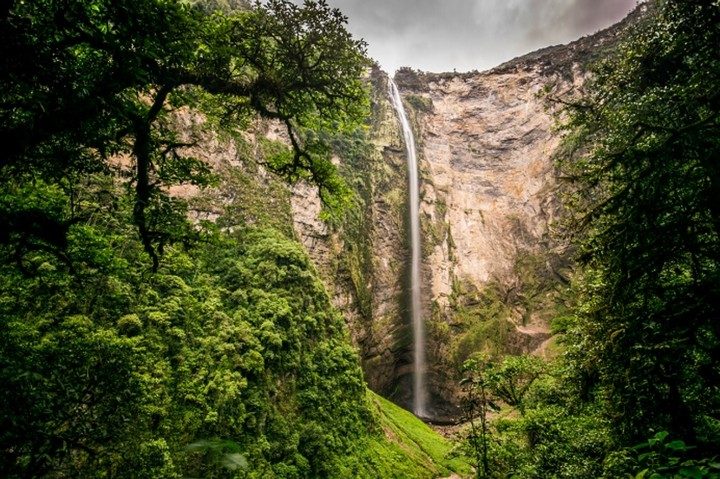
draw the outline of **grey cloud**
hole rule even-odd
[[[329,0],[330,4],[338,8],[349,17],[349,28],[356,36],[364,38],[369,44],[368,51],[387,71],[393,71],[402,65],[429,71],[440,71],[486,69],[517,56],[552,44],[565,43],[608,26],[624,17],[636,4],[636,0]]]

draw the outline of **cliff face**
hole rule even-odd
[[[518,264],[523,258],[536,257],[531,274],[558,274],[548,256],[554,248],[548,229],[557,213],[557,202],[554,193],[555,178],[552,157],[560,139],[552,132],[553,119],[540,92],[549,85],[554,89],[569,89],[581,81],[580,73],[565,81],[556,74],[545,75],[536,67],[508,72],[494,72],[462,77],[404,74],[398,81],[414,108],[423,165],[422,212],[425,236],[426,317],[449,324],[450,330],[432,325],[430,349],[435,367],[430,373],[436,399],[452,395],[452,384],[446,384],[441,378],[453,378],[445,371],[456,369],[471,351],[508,352],[530,352],[549,337],[546,318],[533,308],[515,300],[520,295],[534,294],[524,290]],[[489,294],[497,295],[501,308],[496,311],[473,307],[476,303],[486,301]]]
[[[642,7],[621,24],[568,45],[550,47],[509,62],[487,72],[432,74],[403,69],[395,77],[415,132],[421,179],[421,221],[423,236],[423,307],[428,339],[429,382],[432,412],[438,419],[455,417],[460,364],[471,354],[544,353],[550,341],[549,320],[562,306],[561,290],[570,266],[562,244],[558,243],[551,231],[559,212],[553,156],[559,145],[559,136],[553,129],[555,103],[547,99],[571,95],[585,80],[587,65],[614,44],[627,26],[642,17]],[[320,219],[321,204],[314,189],[301,183],[289,189],[258,166],[274,141],[283,143],[282,128],[271,123],[260,123],[243,139],[204,138],[203,143],[213,145],[212,151],[194,152],[212,164],[222,180],[217,188],[204,192],[179,190],[174,193],[190,199],[194,216],[214,220],[227,228],[247,223],[275,227],[300,240],[308,251],[337,305],[343,311],[361,356],[365,376],[371,388],[407,407],[412,403],[412,334],[406,300],[409,248],[407,242],[407,169],[402,133],[388,96],[387,75],[376,68],[369,74],[373,109],[367,131],[334,142],[338,167],[356,193],[356,205],[344,219],[327,224]],[[201,117],[187,113],[179,116],[190,132],[203,135]]]
[[[558,208],[553,189],[556,181],[551,157],[560,140],[552,131],[553,120],[541,91],[549,85],[556,91],[569,90],[583,79],[579,70],[567,79],[556,73],[544,74],[535,64],[514,70],[463,75],[434,75],[402,70],[396,77],[415,131],[421,176],[421,221],[423,236],[423,307],[428,333],[429,382],[436,416],[452,416],[458,367],[471,352],[485,350],[490,353],[529,352],[540,346],[549,336],[544,307],[530,306],[523,295],[535,294],[535,303],[542,303],[553,287],[528,293],[519,264],[523,259],[532,258],[527,275],[546,277],[552,284],[555,276],[562,277],[562,256],[556,253],[548,231]],[[363,206],[365,219],[362,229],[332,231],[316,217],[321,207],[312,189],[296,186],[292,199],[295,230],[329,283],[339,307],[345,311],[356,343],[360,349],[367,381],[372,388],[407,406],[411,405],[412,335],[406,301],[407,227],[407,179],[404,146],[396,116],[387,99],[387,78],[381,71],[373,71],[373,118],[368,140],[371,146],[362,176],[368,186]],[[369,255],[353,258],[353,250],[359,247],[369,248]]]
[[[396,77],[415,131],[421,171],[421,222],[423,234],[423,306],[428,332],[429,384],[435,416],[452,416],[458,368],[471,352],[484,350],[489,353],[528,352],[540,346],[549,336],[543,304],[563,266],[562,256],[554,253],[548,230],[557,212],[552,155],[560,140],[552,131],[553,119],[540,92],[549,84],[555,90],[568,90],[583,79],[579,73],[567,80],[555,73],[547,75],[533,67],[510,72],[493,72],[461,76],[417,74],[406,70]],[[365,362],[366,376],[371,386],[407,406],[412,402],[409,396],[412,367],[411,334],[405,300],[407,182],[403,144],[395,114],[385,100],[386,80],[377,71],[374,78],[376,115],[372,141],[384,164],[393,167],[384,184],[375,184],[371,205],[373,222],[364,239],[372,245],[372,312],[355,334]],[[551,285],[536,291],[527,291],[524,275],[545,277]],[[530,271],[518,271],[520,261],[531,258]]]
[[[371,74],[372,115],[368,131],[357,140],[362,146],[351,159],[347,153],[338,157],[339,168],[357,194],[358,206],[339,227],[330,228],[318,218],[321,206],[315,190],[307,185],[297,185],[293,190],[292,202],[295,231],[325,278],[336,305],[345,313],[353,340],[360,351],[367,382],[371,388],[404,404],[409,404],[412,333],[409,328],[405,300],[404,280],[409,248],[406,241],[407,171],[404,145],[401,132],[387,94],[387,77],[378,69]]]
[[[423,233],[423,306],[428,332],[429,381],[433,413],[438,419],[458,414],[454,402],[459,367],[470,354],[480,351],[490,354],[545,352],[550,336],[548,320],[562,307],[561,292],[570,267],[565,249],[551,233],[559,212],[553,156],[560,143],[553,116],[557,103],[548,99],[569,96],[584,82],[588,63],[614,45],[626,27],[642,17],[642,7],[620,24],[568,45],[550,47],[509,62],[487,72],[431,74],[402,69],[395,77],[415,132],[421,170],[421,221]],[[386,74],[376,69],[372,73],[373,113],[363,171],[354,171],[345,164],[345,176],[363,179],[363,227],[331,233],[307,211],[320,208],[311,191],[300,188],[292,198],[296,230],[335,292],[336,302],[347,314],[355,342],[361,351],[366,378],[372,388],[407,406],[411,405],[412,339],[406,302],[407,226],[407,179],[402,134],[388,98]],[[356,254],[359,247],[367,254]]]

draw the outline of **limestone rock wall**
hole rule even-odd
[[[496,354],[546,351],[549,335],[548,320],[555,314],[569,265],[564,249],[551,232],[560,211],[553,160],[560,138],[553,128],[553,103],[546,98],[570,95],[584,82],[587,64],[612,46],[627,27],[642,17],[642,6],[623,23],[568,45],[545,48],[485,72],[431,74],[404,69],[395,76],[415,132],[421,177],[421,222],[423,234],[423,306],[428,332],[429,379],[432,411],[438,419],[456,417],[458,367],[467,356],[478,351]],[[302,242],[317,266],[336,305],[345,314],[354,344],[358,347],[369,387],[406,407],[412,403],[412,335],[406,301],[408,249],[407,238],[407,170],[402,134],[387,94],[387,75],[375,67],[369,75],[373,109],[366,133],[349,147],[337,152],[336,164],[357,194],[357,206],[344,220],[327,223],[320,219],[321,205],[315,189],[302,183],[289,188],[261,169],[264,139],[283,142],[282,128],[271,123],[260,123],[240,142],[203,134],[203,144],[212,146],[194,153],[212,164],[221,178],[220,186],[207,192],[177,191],[178,196],[189,198],[195,218],[216,220],[231,229],[234,224],[258,224],[282,229]],[[201,130],[202,117],[190,114],[180,116],[188,131]]]
[[[554,128],[554,103],[547,98],[569,96],[584,82],[588,63],[603,54],[642,13],[639,9],[623,23],[568,45],[545,48],[485,72],[430,74],[403,69],[395,77],[416,135],[421,172],[421,221],[423,232],[423,306],[428,330],[429,376],[434,413],[439,419],[456,416],[458,366],[471,352],[482,351],[493,354],[545,351],[550,336],[548,322],[556,311],[569,266],[564,247],[551,232],[560,211],[553,158],[561,140]],[[366,183],[365,228],[350,235],[341,230],[336,233],[336,264],[345,263],[345,276],[338,274],[343,268],[325,271],[327,280],[335,290],[346,290],[337,304],[346,311],[370,386],[401,404],[411,405],[412,339],[406,302],[407,224],[407,177],[401,131],[387,96],[387,76],[376,68],[371,74],[373,109],[369,137],[371,146],[362,175]],[[295,229],[300,238],[308,238],[320,227],[308,225],[307,215],[296,215]],[[372,254],[353,265],[352,244],[361,244]],[[326,248],[308,248],[318,264],[327,263]],[[306,211],[308,196],[293,195],[294,211]],[[360,283],[352,269],[364,270]],[[369,298],[360,309],[362,296]]]
[[[431,395],[437,416],[453,416],[457,363],[457,340],[470,326],[466,323],[487,321],[481,312],[472,312],[469,318],[458,318],[458,311],[478,300],[478,295],[491,284],[507,293],[518,283],[516,264],[520,254],[542,255],[554,247],[548,232],[559,205],[554,194],[555,174],[551,155],[560,143],[557,135],[552,132],[553,119],[540,92],[549,85],[555,90],[571,88],[582,76],[566,80],[555,74],[546,75],[533,66],[515,71],[454,75],[434,75],[402,70],[396,79],[415,130],[421,172],[421,222],[423,233],[423,309],[428,327]],[[346,312],[370,387],[409,407],[412,375],[412,335],[406,301],[407,227],[407,176],[404,146],[400,129],[387,97],[387,77],[377,69],[372,73],[373,111],[369,140],[372,146],[364,173],[369,184],[365,206],[366,226],[361,232],[341,230],[329,235],[315,214],[319,207],[312,191],[296,188],[292,199],[295,229],[335,294],[336,304]],[[549,337],[546,318],[534,316],[524,318],[521,312],[510,311],[498,326],[511,330],[502,340],[513,352],[529,352]],[[372,251],[362,285],[352,282],[352,244],[364,243]],[[362,312],[358,302],[364,287],[370,298],[369,306]]]

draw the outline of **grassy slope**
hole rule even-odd
[[[369,400],[377,411],[383,431],[379,434],[369,439],[356,454],[351,454],[339,472],[338,477],[374,478],[387,479],[395,478],[402,479],[449,477],[454,474],[464,477],[471,477],[472,470],[464,458],[460,457],[451,458],[447,457],[452,448],[451,443],[409,412],[369,391]],[[352,476],[342,476],[349,473]]]

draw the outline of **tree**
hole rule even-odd
[[[646,478],[667,479],[683,478],[690,479],[720,479],[720,465],[715,458],[698,460],[688,457],[694,448],[685,444],[683,440],[668,440],[668,432],[660,431],[646,441],[632,448],[637,455],[637,461],[640,472],[631,477],[638,479]]]
[[[528,391],[538,377],[542,374],[544,367],[542,360],[536,357],[526,355],[522,356],[506,356],[499,364],[490,366],[486,374],[488,386],[495,396],[510,406],[515,407],[524,416],[525,410],[525,397]]]
[[[0,137],[4,147],[0,162],[4,182],[24,182],[39,178],[63,184],[72,183],[77,175],[109,170],[112,158],[132,157],[134,173],[127,181],[134,189],[133,221],[156,271],[164,244],[190,233],[179,228],[185,223],[182,208],[164,192],[167,185],[185,182],[204,184],[208,181],[208,167],[184,154],[185,143],[178,141],[178,132],[168,112],[189,105],[216,117],[225,127],[242,128],[254,114],[283,123],[293,150],[277,157],[266,166],[292,181],[306,179],[318,185],[322,199],[328,202],[344,189],[329,159],[329,149],[314,132],[349,128],[362,121],[367,98],[360,77],[366,64],[363,42],[354,40],[344,27],[347,18],[321,0],[298,6],[286,0],[272,0],[228,13],[207,14],[203,8],[172,0],[134,0],[129,2],[60,0],[43,0],[35,2],[11,1],[0,17],[1,56]],[[8,211],[0,215],[9,232],[4,241],[21,241],[35,231],[26,224],[19,224]],[[61,230],[87,212],[72,212],[71,217],[44,215],[41,220]],[[49,239],[36,235],[37,243],[49,243]]]
[[[486,379],[483,373],[481,364],[475,359],[465,360],[463,367],[467,375],[460,383],[464,392],[463,407],[464,420],[470,425],[470,431],[466,437],[475,457],[476,478],[480,479],[489,477],[488,443],[489,439],[488,420],[488,412],[490,408]],[[479,431],[475,421],[478,417],[480,421]]]
[[[720,320],[720,123],[720,58],[716,52],[720,39],[720,3],[670,0],[650,4],[651,15],[637,27],[614,55],[597,65],[580,101],[567,110],[567,154],[560,166],[572,181],[568,205],[574,216],[574,232],[579,244],[581,298],[574,331],[567,336],[579,390],[597,392],[615,426],[615,434],[624,444],[635,444],[653,430],[664,430],[689,442],[710,445],[720,441]]]

